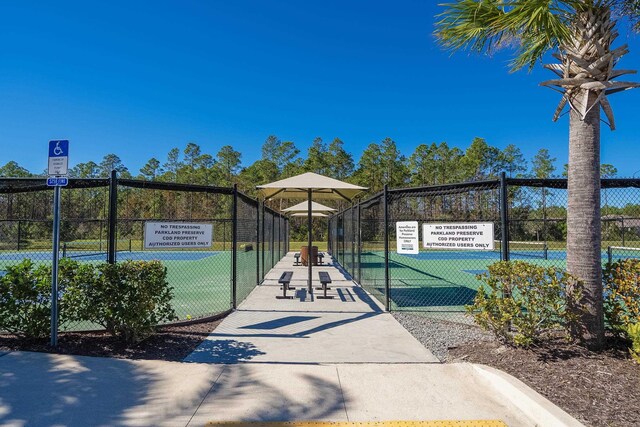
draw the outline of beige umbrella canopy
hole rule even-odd
[[[308,210],[308,202],[302,202],[288,208],[282,210],[283,212],[290,213],[304,213],[305,215]],[[316,202],[312,202],[312,212],[316,213],[317,212],[331,212],[336,210],[336,209],[326,206]],[[302,216],[300,215],[294,214],[293,216]]]
[[[319,212],[312,211],[311,217],[328,217],[328,215],[323,213]],[[308,213],[304,212],[298,212],[290,215],[290,216],[295,217],[307,217],[308,215]]]
[[[309,172],[268,184],[257,186],[261,191],[264,197],[269,200],[282,198],[301,199],[308,199],[308,190],[312,191],[314,199],[340,199],[350,201],[368,188],[358,186],[314,173]]]
[[[355,185],[314,173],[310,172],[281,180],[268,184],[255,187],[260,190],[266,200],[280,199],[307,199],[307,208],[302,211],[306,213],[308,219],[308,243],[309,253],[311,253],[312,241],[312,231],[313,199],[338,199],[350,201],[368,188]],[[312,294],[312,262],[308,262],[308,291]]]

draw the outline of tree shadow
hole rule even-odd
[[[629,343],[622,338],[608,334],[605,338],[605,342],[603,348],[599,350],[591,350],[585,344],[567,342],[566,339],[558,337],[551,338],[544,342],[532,347],[531,350],[540,362],[547,363],[566,361],[577,358],[611,358],[621,360],[629,360]]]
[[[282,369],[282,372],[266,373],[264,369],[256,369],[255,365],[233,365],[225,370],[191,421],[196,425],[215,419],[242,421],[284,422],[301,420],[346,419],[345,407],[351,399],[344,394],[338,380],[334,381],[308,373],[308,369],[298,370],[292,366],[273,367],[272,369]],[[243,401],[242,408],[238,405],[237,401]]]
[[[183,360],[184,362],[199,363],[236,364],[240,362],[247,362],[257,356],[267,354],[257,349],[252,343],[242,342],[230,339],[206,339],[190,354]]]
[[[0,425],[54,425],[75,426],[98,425],[123,425],[135,422],[139,425],[150,425],[186,413],[190,415],[209,389],[212,379],[202,378],[201,384],[191,384],[188,391],[182,390],[178,399],[167,392],[167,384],[172,380],[166,375],[168,363],[159,368],[158,362],[146,362],[53,354],[15,352],[0,358]]]

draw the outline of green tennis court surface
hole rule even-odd
[[[476,276],[487,271],[488,266],[500,260],[500,254],[495,251],[423,251],[416,255],[400,255],[395,252],[389,253],[390,301],[392,310],[411,310],[437,312],[464,312],[464,306],[472,303],[480,283]],[[384,251],[369,251],[361,253],[361,283],[366,289],[383,302],[385,301],[384,264]],[[542,266],[566,268],[566,251],[549,249],[544,257],[542,251],[520,252],[516,250],[510,253],[511,260],[522,260]],[[614,260],[629,257],[638,257],[640,251],[630,252],[621,251],[613,255]],[[603,265],[608,261],[607,250],[602,250]],[[352,271],[351,258],[346,256],[347,269]]]

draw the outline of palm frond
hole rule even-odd
[[[515,57],[511,64],[514,70],[526,67],[532,68],[548,50],[557,48],[562,43],[570,39],[571,34],[569,25],[571,16],[576,4],[583,4],[585,0],[462,0],[455,3],[441,4],[445,9],[436,25],[436,35],[445,47],[454,50],[464,49],[489,53],[496,49],[508,46],[516,48]]]
[[[505,12],[501,6],[504,1],[496,0],[462,0],[455,3],[448,3],[439,5],[445,8],[444,12],[437,16],[441,19],[436,23],[436,36],[443,46],[452,50],[466,49],[479,52],[490,52],[501,45],[507,34],[501,29],[499,23],[504,16]]]

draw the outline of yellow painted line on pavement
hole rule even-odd
[[[290,422],[211,422],[206,425],[209,427],[237,427],[241,426],[254,427],[507,427],[507,425],[501,421],[497,420],[476,420],[454,421],[446,421],[387,421],[365,422],[330,422],[312,421]]]

